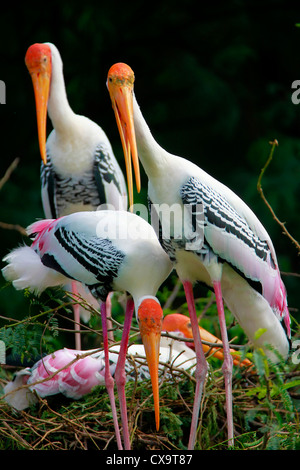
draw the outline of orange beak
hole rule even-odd
[[[39,146],[42,159],[45,165],[47,163],[46,148],[46,135],[47,113],[47,108],[50,88],[51,74],[51,52],[49,47],[45,45],[35,44],[28,49],[25,59],[25,62],[31,76],[33,84],[36,106],[37,122]]]
[[[152,386],[154,405],[156,428],[158,430],[160,425],[159,406],[159,389],[158,378],[159,358],[160,342],[163,314],[162,310],[158,302],[152,298],[145,298],[142,302],[138,309],[138,317],[140,332],[145,350],[147,362],[150,374]]]
[[[189,317],[178,313],[166,315],[163,321],[162,329],[165,331],[178,331],[182,333],[184,337],[189,338],[193,338],[193,335]],[[201,340],[211,343],[222,344],[221,340],[203,328],[204,327],[199,326]],[[224,361],[223,349],[215,348],[205,344],[202,344],[202,346],[204,353],[210,353],[210,355]],[[234,350],[230,349],[231,354],[233,357],[233,363],[241,367],[246,367],[250,368],[254,365],[247,359],[241,360],[240,356],[236,354]],[[194,343],[187,342],[187,345],[192,348],[194,348]]]
[[[112,66],[108,73],[107,85],[111,100],[122,144],[124,155],[127,175],[130,211],[132,211],[133,201],[133,187],[132,164],[133,165],[136,181],[137,191],[140,192],[141,186],[139,164],[134,124],[133,111],[133,91],[134,75],[132,70],[125,64],[120,63]]]

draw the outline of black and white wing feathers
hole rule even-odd
[[[265,269],[268,272],[276,271],[276,260],[274,260],[267,240],[261,239],[252,229],[247,222],[227,200],[226,198],[211,187],[201,181],[193,176],[181,189],[181,196],[184,205],[192,205],[202,207],[203,213],[200,230],[204,235],[203,242],[208,244],[210,248],[221,260],[226,261],[234,267],[241,271],[243,275],[255,281],[261,278],[259,274]]]
[[[98,193],[101,206],[102,205],[112,205],[119,210],[127,210],[127,191],[124,176],[118,164],[112,151],[105,146],[100,144],[95,151],[94,162],[94,167],[93,171],[95,183]]]
[[[95,236],[87,236],[83,233],[58,225],[53,234],[56,250],[51,250],[51,246],[45,252],[41,258],[44,265],[61,273],[65,276],[82,282],[88,286],[93,294],[102,300],[105,301],[109,292],[113,290],[113,281],[117,277],[119,269],[124,259],[125,254],[114,246],[111,240]]]
[[[94,210],[111,206],[119,210],[127,210],[127,193],[126,186],[123,174],[113,154],[112,150],[104,143],[98,145],[95,151],[92,165],[79,174],[70,172],[68,177],[56,167],[53,164],[50,153],[48,152],[46,166],[42,161],[41,168],[41,190],[44,213],[46,218],[56,218],[73,212]]]

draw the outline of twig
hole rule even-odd
[[[170,338],[175,340],[180,341],[187,343],[190,343],[194,342],[194,338],[188,338],[176,335],[166,331],[161,333],[161,336],[164,337]],[[211,342],[201,339],[202,344],[209,346],[214,348],[223,349],[223,343],[221,342]],[[237,349],[241,349],[245,348],[245,345],[242,345],[232,344],[233,339],[229,341],[229,342],[232,348]]]
[[[27,442],[12,428],[9,425],[6,421],[3,421],[3,425],[7,428],[10,434],[14,437],[16,441],[27,449],[32,450],[32,446]]]
[[[20,320],[0,315],[0,318],[4,320],[16,322],[15,323],[9,325],[5,325],[1,328],[12,328],[21,324],[34,321],[40,317],[51,314],[53,312],[57,313],[56,312],[60,309],[67,307],[68,305],[72,305],[72,302],[66,302],[62,304],[48,310],[39,313],[33,316],[24,318],[25,319]]]
[[[181,281],[178,279],[170,295],[166,301],[163,307],[163,310],[170,308],[173,302],[176,298],[181,286]]]
[[[7,169],[4,175],[0,180],[0,190],[2,189],[5,184],[9,179],[11,175],[16,168],[18,164],[19,164],[20,158],[16,157]],[[27,233],[25,229],[21,226],[17,224],[9,224],[4,222],[0,222],[0,227],[4,229],[15,230],[19,231],[22,235],[27,235]]]
[[[281,271],[281,275],[289,276],[300,277],[300,273],[286,272]]]
[[[202,319],[203,318],[210,307],[215,301],[215,295],[212,295],[208,300],[208,301],[202,311],[198,320],[199,323],[201,318]]]
[[[18,157],[16,158],[15,158],[6,171],[3,177],[1,178],[0,183],[0,191],[4,185],[9,179],[12,173],[16,168],[20,160]]]
[[[4,229],[13,230],[19,231],[21,234],[27,236],[27,232],[26,232],[25,228],[17,224],[11,224],[3,222],[0,222],[0,227]]]
[[[261,196],[264,202],[267,206],[271,213],[275,221],[280,225],[284,232],[289,238],[296,247],[300,255],[300,245],[292,236],[288,231],[285,226],[285,222],[281,222],[276,215],[274,211],[269,203],[265,197],[263,191],[261,184],[261,181],[263,176],[273,157],[275,147],[279,145],[277,140],[276,139],[273,141],[269,142],[271,146],[271,149],[268,160],[262,169],[258,179],[257,185],[257,189]]]
[[[58,374],[69,367],[80,359],[82,359],[93,354],[94,353],[100,351],[100,348],[92,350],[85,351],[87,352],[81,354],[77,354],[71,361],[60,368],[56,370],[52,373],[48,372],[45,366],[45,364],[43,364],[45,369],[49,375],[46,378],[38,380],[32,383],[28,384],[24,384],[6,393],[5,395],[1,396],[1,399],[4,399],[11,394],[13,394],[18,391],[22,389],[27,389],[51,380]],[[45,358],[42,358],[42,362],[43,360]]]

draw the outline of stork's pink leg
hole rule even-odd
[[[81,350],[81,346],[80,325],[80,305],[76,303],[74,304],[73,305],[74,319],[75,339],[75,349],[80,350]],[[72,281],[71,285],[72,293],[76,296],[78,296],[77,282],[76,281]]]
[[[214,281],[213,284],[215,293],[218,312],[221,335],[223,346],[224,361],[223,362],[222,368],[224,376],[225,385],[226,403],[227,422],[228,434],[228,446],[234,446],[233,431],[233,423],[232,400],[232,376],[233,360],[230,351],[229,345],[225,318],[223,301],[222,296],[221,285],[220,281]]]
[[[118,392],[120,406],[124,440],[124,446],[126,450],[130,450],[130,440],[128,424],[127,409],[125,391],[126,376],[125,371],[125,364],[130,330],[134,308],[134,301],[130,298],[127,302],[126,310],[125,315],[124,325],[118,360],[114,376]]]
[[[188,306],[194,340],[196,357],[197,361],[195,374],[196,382],[196,386],[195,393],[193,410],[188,449],[194,449],[200,408],[201,400],[205,382],[207,371],[207,364],[202,346],[199,327],[195,307],[192,282],[187,281],[183,281],[184,288]]]
[[[111,298],[113,294],[114,293],[110,292],[107,297],[106,302],[106,311],[107,319],[108,337],[109,343],[113,343],[114,341],[113,329],[112,328],[113,326],[111,318]]]
[[[107,322],[106,307],[106,303],[102,302],[100,307],[102,323],[103,339],[105,358],[105,383],[107,391],[109,396],[113,419],[116,437],[118,449],[121,450],[123,449],[121,439],[119,427],[118,423],[116,407],[114,393],[114,380],[111,374],[110,369],[109,356],[108,345]]]

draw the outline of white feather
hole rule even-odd
[[[27,288],[32,292],[38,295],[48,287],[51,287],[65,284],[70,280],[56,271],[43,265],[39,256],[33,249],[27,246],[23,246],[14,250],[6,256],[3,260],[9,264],[2,269],[2,274],[7,281],[11,281],[13,285],[17,290],[21,290]]]
[[[30,377],[31,373],[29,368],[17,372],[13,381],[7,383],[3,390],[5,396],[4,400],[13,408],[19,411],[28,408],[31,404],[37,403],[38,399],[34,393],[27,388],[19,388],[26,384],[28,377]]]

